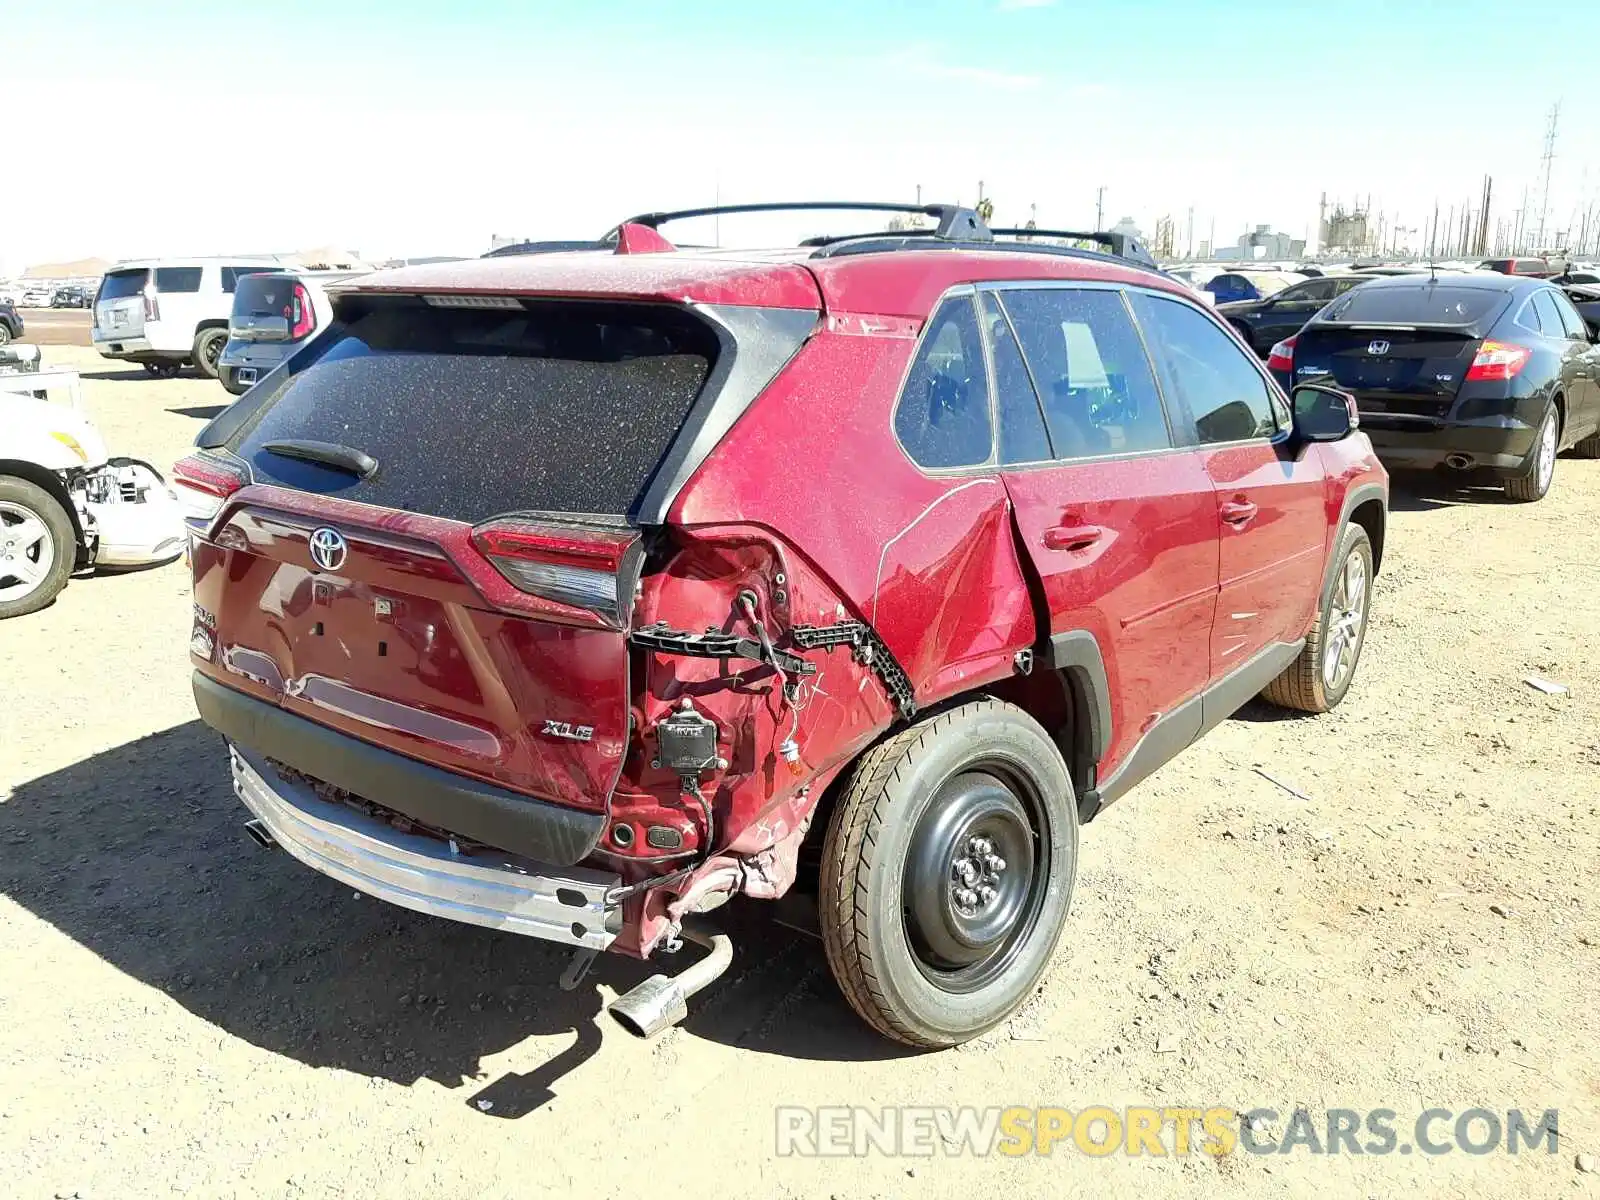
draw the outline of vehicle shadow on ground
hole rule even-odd
[[[81,378],[102,381],[127,382],[134,381],[158,381],[158,377],[140,369],[131,370],[119,368],[96,369],[92,368],[79,368]]]
[[[1424,512],[1465,505],[1493,504],[1506,502],[1504,492],[1496,487],[1457,484],[1435,476],[1393,475],[1391,479],[1390,510],[1398,512]]]
[[[426,1078],[492,1101],[494,1116],[515,1116],[542,1105],[556,1080],[582,1066],[600,1046],[598,982],[621,993],[657,971],[681,971],[699,952],[693,949],[650,963],[603,955],[577,990],[563,993],[556,983],[570,956],[562,947],[424,916],[362,897],[279,852],[256,848],[242,831],[246,813],[231,791],[222,739],[196,721],[117,747],[18,787],[0,810],[0,891],[118,968],[234,1036],[314,1067],[332,1067],[407,1084]],[[760,1053],[839,1061],[878,1060],[901,1052],[863,1027],[832,988],[819,942],[777,925],[751,905],[735,905],[723,922],[735,939],[735,964],[724,979],[692,1001],[686,1033]],[[487,1081],[479,1077],[481,1060],[535,1035],[576,1034],[575,1044],[529,1074]]]
[[[224,404],[187,406],[169,408],[165,411],[176,415],[209,421],[227,410],[230,405]]]

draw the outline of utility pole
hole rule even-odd
[[[1106,188],[1103,184],[1097,190],[1097,211],[1095,231],[1099,232],[1104,230],[1103,213],[1103,201]]]
[[[1428,256],[1430,260],[1436,257],[1439,212],[1437,198],[1434,204],[1431,228],[1428,245]]]
[[[1188,207],[1187,218],[1186,247],[1185,259],[1192,259],[1194,255],[1194,209],[1192,205]]]
[[[1545,246],[1552,164],[1555,156],[1555,146],[1560,106],[1559,100],[1553,105],[1542,157],[1543,167],[1543,180],[1538,242],[1534,250],[1543,250]]]
[[[1480,256],[1486,255],[1488,251],[1488,227],[1491,211],[1492,189],[1492,177],[1485,175],[1482,196],[1480,221],[1475,253]]]

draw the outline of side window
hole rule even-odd
[[[947,468],[978,465],[990,461],[992,441],[987,377],[980,332],[973,300],[968,296],[947,300],[932,317],[894,415],[896,432],[908,455],[923,468]]]
[[[1004,464],[1022,464],[1051,461],[1053,455],[1038,397],[1007,317],[994,294],[984,292],[979,301],[985,327],[988,331],[993,364],[999,434],[1000,462]]]
[[[1533,300],[1539,316],[1539,321],[1544,333],[1552,338],[1566,338],[1567,332],[1558,309],[1555,304],[1554,293],[1547,290],[1538,292]]]
[[[247,275],[259,273],[271,272],[280,269],[274,266],[260,265],[247,265],[243,266],[225,266],[221,268],[222,289],[224,293],[231,294],[235,292],[238,279]]]
[[[197,293],[200,289],[202,274],[202,267],[168,267],[155,269],[156,289],[158,293]]]
[[[1279,300],[1286,302],[1324,303],[1335,297],[1335,280],[1326,278],[1312,280],[1302,284],[1293,286],[1280,293]]]
[[[1553,294],[1553,300],[1569,338],[1588,341],[1589,337],[1585,323],[1580,313],[1565,295]]]
[[[1342,296],[1352,288],[1365,281],[1358,277],[1332,277],[1333,288],[1330,294],[1330,299]]]
[[[1533,300],[1529,298],[1523,302],[1514,318],[1514,323],[1530,332],[1539,333],[1543,332],[1541,320]]]
[[[1198,440],[1205,445],[1274,436],[1279,426],[1270,386],[1243,351],[1207,317],[1184,303],[1137,292],[1134,300],[1154,353],[1165,366],[1166,376],[1186,408]]]
[[[1172,444],[1159,391],[1146,354],[1120,291],[1060,288],[1005,291],[1002,295],[1042,402],[1056,456],[1065,459],[1166,449]]]

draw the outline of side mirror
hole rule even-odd
[[[1329,386],[1316,384],[1304,384],[1294,388],[1292,395],[1294,433],[1302,442],[1333,442],[1347,437],[1359,427],[1359,417],[1355,399],[1351,394]]]

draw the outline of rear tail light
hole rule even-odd
[[[1267,362],[1268,370],[1283,372],[1291,372],[1293,365],[1293,355],[1298,335],[1294,335],[1277,343],[1271,348]]]
[[[154,282],[147,284],[142,293],[145,321],[159,321],[159,306],[155,289]]]
[[[472,544],[517,590],[567,608],[587,611],[613,627],[622,625],[630,612],[639,556],[640,537],[634,530],[608,530],[537,524],[518,520],[500,520],[473,530]]]
[[[1489,381],[1504,381],[1515,377],[1528,362],[1532,354],[1531,348],[1512,343],[1485,340],[1480,346],[1469,369],[1464,378],[1466,382]]]
[[[244,486],[247,481],[243,470],[213,455],[201,453],[187,457],[174,464],[172,471],[172,483],[185,517],[192,524],[202,527],[214,518],[225,500]]]
[[[316,319],[313,305],[308,291],[303,284],[295,283],[293,292],[290,339],[297,341],[306,337],[316,328]]]

